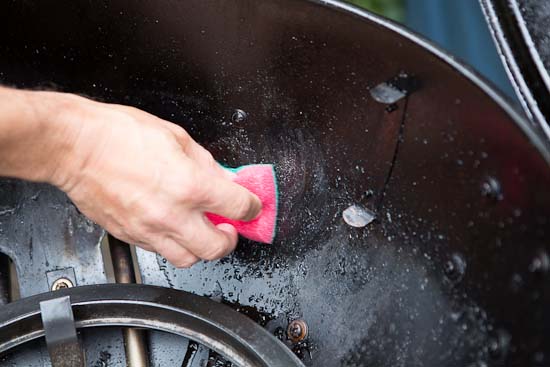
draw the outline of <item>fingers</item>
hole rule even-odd
[[[187,156],[191,159],[199,164],[202,168],[206,169],[209,173],[231,179],[235,174],[230,171],[223,169],[214,159],[211,153],[198,143],[181,127],[175,124],[167,122],[166,125],[169,130],[174,134],[178,142]]]
[[[211,175],[201,178],[202,193],[202,197],[198,198],[199,204],[204,211],[223,216],[230,219],[246,221],[250,221],[258,216],[262,208],[262,204],[259,198],[254,194],[242,186],[227,179]]]
[[[184,247],[177,242],[169,238],[165,238],[161,243],[156,244],[155,250],[173,265],[179,268],[187,268],[191,266],[200,260],[200,259]]]
[[[238,237],[236,229],[231,224],[220,224],[215,226],[203,215],[198,213],[192,218],[187,218],[187,225],[179,228],[184,228],[181,232],[178,242],[198,258],[206,260],[215,260],[223,257],[232,252],[235,248],[237,243]]]
[[[187,156],[198,164],[207,172],[216,176],[224,177],[231,180],[235,174],[230,171],[223,169],[221,165],[215,161],[211,153],[195,141],[188,135],[177,139],[180,145]],[[179,126],[171,124],[177,129],[183,130]]]
[[[194,231],[194,235],[184,234],[181,239],[177,240],[167,238],[155,246],[155,251],[157,252],[177,268],[186,268],[190,267],[201,259],[208,260],[215,260],[224,257],[233,251],[237,245],[238,235],[236,230],[231,224],[220,224],[215,226],[205,219],[197,218],[189,225]]]
[[[210,173],[216,176],[223,177],[228,179],[232,179],[235,174],[228,170],[222,168],[222,166],[214,160],[212,154],[203,147],[194,141],[193,141],[184,149],[187,155]]]

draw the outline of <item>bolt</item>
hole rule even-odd
[[[244,123],[248,116],[246,112],[240,109],[235,109],[233,113],[231,118],[234,123]]]
[[[462,256],[458,253],[454,253],[443,265],[443,269],[446,276],[452,283],[458,283],[463,277],[465,273],[466,267],[466,263]]]
[[[74,286],[71,280],[63,277],[58,279],[52,284],[51,290],[54,291],[56,291],[61,289],[70,288]]]
[[[304,320],[295,320],[291,322],[290,322],[287,329],[287,335],[290,340],[295,343],[297,343],[303,340],[307,337],[308,333],[308,327]]]

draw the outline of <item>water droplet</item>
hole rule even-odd
[[[482,195],[486,197],[495,201],[499,201],[503,199],[503,196],[500,183],[494,178],[493,177],[489,177],[482,183],[481,187],[481,191]]]
[[[359,228],[364,227],[370,223],[375,219],[375,214],[370,210],[360,205],[354,204],[349,207],[343,211],[342,215],[345,222],[350,226]]]
[[[510,286],[511,290],[515,293],[518,293],[521,289],[523,286],[523,279],[520,274],[516,273],[514,273],[510,281]]]
[[[385,109],[386,112],[390,113],[396,111],[398,109],[398,105],[394,103],[387,105]]]
[[[232,121],[235,123],[244,123],[246,120],[248,116],[248,114],[244,111],[240,109],[235,109],[231,117]]]
[[[529,266],[529,271],[535,273],[547,273],[550,269],[550,259],[546,251],[542,250],[541,250],[533,260]]]
[[[466,262],[462,256],[458,253],[454,253],[449,260],[446,261],[444,265],[444,272],[446,276],[451,282],[456,284],[461,281],[464,276],[466,269]]]
[[[544,353],[540,351],[538,352],[536,352],[533,356],[533,362],[538,365],[543,363],[545,358],[544,357]]]
[[[511,337],[506,331],[502,330],[497,330],[494,336],[491,337],[488,342],[488,347],[489,354],[493,359],[498,360],[502,360],[506,355],[508,351],[510,344]]]

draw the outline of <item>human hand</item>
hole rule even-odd
[[[254,219],[261,211],[261,202],[255,195],[231,180],[232,173],[225,171],[216,163],[211,154],[198,144],[180,127],[135,108],[119,105],[99,103],[73,95],[40,92],[51,98],[60,98],[57,110],[50,118],[54,121],[59,135],[64,139],[62,156],[54,154],[55,167],[49,170],[50,174],[45,180],[57,186],[68,194],[80,211],[119,239],[159,253],[177,267],[189,267],[200,259],[211,260],[221,258],[234,250],[237,242],[237,233],[234,227],[228,224],[213,225],[205,216],[205,212],[215,213],[231,219],[244,220]]]

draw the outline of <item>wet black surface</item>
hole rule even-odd
[[[179,270],[152,254],[137,252],[144,282],[183,289],[233,305],[277,335],[294,319],[304,319],[310,332],[306,341],[298,346],[281,337],[310,366],[424,366],[543,365],[548,362],[550,325],[546,310],[550,304],[544,256],[550,251],[550,168],[520,126],[525,122],[500,106],[459,70],[409,40],[372,21],[308,2],[243,0],[234,2],[170,1],[159,3],[104,2],[101,6],[68,1],[54,8],[39,2],[9,3],[1,13],[0,81],[23,87],[55,85],[59,89],[142,108],[183,126],[223,164],[274,163],[280,185],[280,216],[275,244],[261,245],[242,240],[234,254],[218,262],[202,263],[189,270]],[[372,99],[368,89],[404,73],[414,77],[420,87],[390,107]],[[377,218],[364,228],[352,228],[342,220],[342,210],[357,203],[375,212]],[[236,109],[246,113],[234,118]]]

